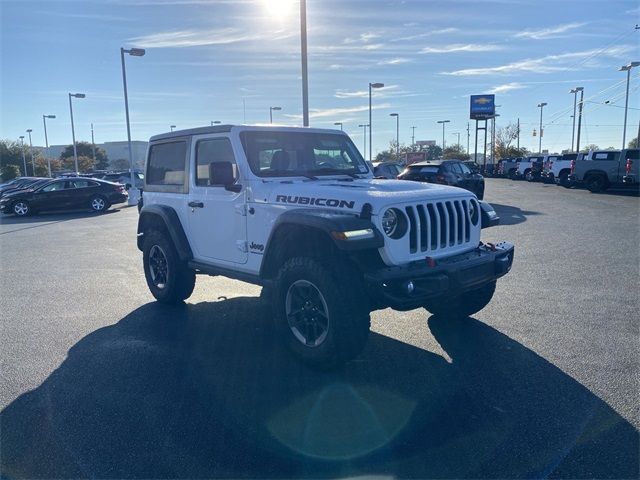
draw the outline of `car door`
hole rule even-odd
[[[230,162],[233,166],[237,182],[239,175],[231,140],[223,134],[194,137],[192,144],[190,189],[189,190],[189,226],[191,243],[196,261],[210,263],[245,264],[248,258],[245,190],[231,191],[221,185],[211,184],[209,175],[210,165],[219,162]]]
[[[33,209],[50,210],[58,210],[67,208],[69,201],[69,191],[67,187],[68,181],[66,180],[60,180],[49,183],[45,186],[34,195],[33,206],[32,204]]]
[[[68,182],[69,192],[68,191],[69,199],[68,208],[84,208],[88,207],[92,195],[98,191],[97,183],[84,179],[75,179]]]

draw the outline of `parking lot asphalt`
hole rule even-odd
[[[488,179],[486,198],[497,209],[503,224],[483,232],[483,241],[509,240],[517,246],[513,271],[500,281],[492,303],[472,318],[456,321],[435,317],[423,310],[400,313],[389,310],[373,312],[371,338],[362,356],[338,372],[315,372],[296,362],[282,347],[259,305],[259,288],[222,278],[199,277],[194,293],[185,306],[167,308],[154,302],[147,289],[135,240],[136,209],[124,207],[99,216],[82,213],[54,214],[22,219],[6,216],[0,219],[0,311],[2,335],[0,354],[1,477],[191,478],[340,477],[370,476],[428,478],[637,478],[639,474],[639,383],[640,199],[632,194],[595,194],[548,185]]]

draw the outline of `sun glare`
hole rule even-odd
[[[272,17],[283,18],[289,15],[292,10],[293,0],[264,0],[265,5],[268,12]]]

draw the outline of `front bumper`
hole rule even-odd
[[[514,257],[514,246],[507,242],[501,242],[493,247],[489,245],[482,245],[470,252],[432,262],[430,267],[428,259],[400,267],[391,267],[364,274],[365,281],[374,299],[381,302],[383,307],[390,307],[397,310],[410,310],[423,306],[427,300],[436,297],[452,297],[480,287],[507,274],[511,269]]]
[[[638,183],[638,180],[635,175],[631,174],[623,176],[623,180],[622,178],[624,184],[633,185]]]

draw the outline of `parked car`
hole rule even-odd
[[[571,169],[571,164],[573,160],[581,159],[587,154],[581,153],[571,153],[548,159],[545,163],[543,174],[543,181],[546,183],[556,183],[564,186],[568,186],[568,180]]]
[[[398,179],[440,184],[453,186],[463,188],[475,194],[478,199],[482,200],[484,195],[485,185],[484,177],[477,173],[473,173],[463,161],[455,160],[432,160],[434,161],[419,162],[409,165],[398,177]]]
[[[545,161],[548,155],[543,155],[541,156],[529,157],[531,164],[531,168],[529,172],[525,175],[525,179],[529,182],[536,182],[542,180],[542,175]]]
[[[47,211],[73,209],[90,209],[96,212],[102,212],[108,209],[111,205],[126,202],[128,195],[123,185],[95,179],[79,178],[71,178],[51,179],[36,183],[32,187],[7,194],[0,201],[0,210],[4,213],[12,213],[18,216],[24,216],[42,211]]]
[[[131,182],[130,171],[123,171],[121,172],[111,172],[103,174],[97,177],[104,180],[116,183],[120,183],[131,187]],[[135,188],[142,188],[144,181],[144,175],[140,172],[134,170]]]
[[[385,162],[376,162],[372,163],[373,169],[373,173],[376,178],[397,179],[398,175],[403,171],[403,167],[400,163],[391,161]]]
[[[3,185],[0,189],[0,199],[5,195],[22,189],[27,188],[37,182],[43,180],[50,180],[40,177],[19,177]]]
[[[519,180],[527,179],[531,176],[531,172],[533,167],[533,164],[538,161],[542,161],[544,157],[541,155],[536,156],[531,156],[523,158],[522,160],[518,162],[517,170],[515,173],[515,179],[521,179]]]
[[[571,186],[578,186],[583,185],[593,193],[597,193],[612,187],[623,187],[630,186],[638,189],[638,176],[640,160],[640,149],[626,149],[621,151],[611,150],[591,151],[587,159],[574,162],[569,179]]]
[[[516,158],[505,158],[502,162],[500,166],[501,172],[501,176],[512,179],[516,179],[516,175],[518,168],[518,164],[524,160],[521,156]]]

